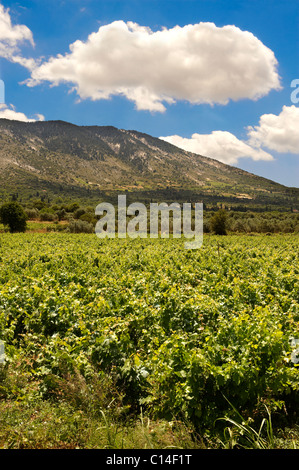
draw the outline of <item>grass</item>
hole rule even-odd
[[[274,438],[270,422],[265,419],[257,430],[247,423],[228,419],[224,435],[217,438],[201,437],[197,435],[183,423],[178,421],[152,420],[140,414],[139,418],[122,422],[117,421],[103,411],[101,417],[94,417],[86,415],[82,410],[76,410],[66,402],[56,403],[49,401],[37,401],[31,404],[13,401],[1,401],[0,406],[0,449],[7,449],[171,449],[289,449],[299,449],[299,427],[278,432]],[[261,437],[266,428],[266,437]]]
[[[180,420],[152,419],[143,412],[142,407],[137,415],[129,414],[121,396],[107,376],[89,384],[79,373],[74,377],[67,377],[58,384],[57,392],[52,394],[48,399],[40,398],[37,392],[37,385],[22,373],[22,368],[11,365],[7,367],[1,366],[0,389],[0,449],[245,449],[299,449],[299,425],[281,430],[273,428],[271,414],[266,406],[267,418],[263,418],[260,424],[256,426],[252,418],[245,418],[232,406],[235,418],[224,416],[218,420],[224,422],[223,432],[209,433],[201,436],[190,426]]]
[[[139,416],[133,416],[127,413],[127,408],[123,403],[122,396],[107,375],[98,378],[94,378],[89,382],[78,372],[72,376],[67,375],[56,383],[56,387],[48,399],[40,398],[38,390],[39,383],[30,379],[30,375],[24,374],[22,364],[9,364],[0,367],[0,448],[7,449],[120,449],[196,448],[202,445],[192,430],[180,421],[152,420],[140,411]]]
[[[223,448],[228,449],[258,449],[262,450],[271,449],[277,449],[281,448],[286,449],[298,449],[299,441],[298,439],[299,435],[295,427],[292,431],[288,430],[283,433],[280,431],[275,437],[272,425],[271,415],[267,408],[268,418],[263,418],[260,425],[256,430],[251,424],[250,426],[251,419],[244,420],[240,414],[241,422],[227,417],[221,419],[229,425],[224,430],[224,438],[221,442]]]
[[[121,423],[111,417],[103,411],[101,417],[94,417],[86,415],[82,410],[76,410],[65,402],[57,403],[42,401],[33,404],[10,401],[0,403],[0,448],[5,449],[81,449],[145,449],[176,448],[187,449],[199,447],[192,437],[192,433],[180,422],[153,421],[142,416],[138,419]]]
[[[272,423],[271,414],[267,406],[265,405],[266,413],[267,411],[268,418],[263,418],[257,431],[253,426],[249,425],[252,420],[251,418],[245,420],[232,404],[229,402],[238,420],[228,417],[220,418],[219,421],[221,420],[225,422],[229,425],[224,430],[224,441],[222,444],[224,448],[232,448],[257,449],[271,449],[275,448],[275,443]],[[265,437],[263,436],[265,426],[266,428],[266,433]]]

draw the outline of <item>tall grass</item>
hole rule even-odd
[[[236,419],[229,417],[218,418],[218,421],[223,421],[230,424],[224,428],[224,441],[222,441],[222,447],[230,449],[238,448],[249,449],[273,449],[276,447],[272,423],[271,414],[267,406],[264,405],[267,412],[268,418],[263,418],[257,431],[251,424],[254,420],[251,418],[245,420],[233,405],[229,402],[236,415]]]

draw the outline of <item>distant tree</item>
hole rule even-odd
[[[58,218],[59,221],[64,220],[66,215],[66,213],[65,209],[61,208],[63,209],[60,209],[56,210],[56,214]]]
[[[76,219],[80,219],[81,216],[86,212],[84,208],[79,208],[75,210],[74,213],[74,218]]]
[[[29,208],[25,209],[26,217],[27,219],[31,220],[38,219],[39,215],[39,211],[35,208]]]
[[[78,209],[79,209],[80,206],[79,205],[77,202],[75,202],[71,204],[67,207],[67,211],[70,212],[74,212]]]
[[[226,235],[227,233],[227,214],[225,210],[221,209],[220,208],[211,218],[209,224],[212,231],[217,235]]]
[[[44,202],[40,200],[35,200],[33,204],[34,207],[39,210],[42,210],[45,206],[46,205],[45,202]]]
[[[23,209],[21,205],[16,202],[9,202],[3,204],[0,208],[0,220],[4,225],[8,226],[11,233],[18,232],[25,232],[26,228],[26,214]]]
[[[68,231],[72,233],[93,233],[94,229],[94,226],[86,221],[82,220],[78,219],[80,220],[71,220],[68,227]]]

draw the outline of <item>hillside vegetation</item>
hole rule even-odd
[[[35,198],[37,192],[53,201],[57,196],[68,202],[76,200],[97,202],[101,200],[115,200],[118,193],[126,193],[130,201],[148,202],[155,200],[186,202],[203,202],[209,205],[221,202],[229,206],[243,205],[253,208],[258,207],[290,210],[298,208],[298,188],[290,188],[207,157],[184,151],[160,139],[132,130],[119,129],[109,126],[78,126],[60,121],[33,122],[27,123],[0,119],[0,198],[5,201],[13,196],[26,201]]]

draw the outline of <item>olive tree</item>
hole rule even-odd
[[[0,222],[4,225],[8,226],[11,233],[18,232],[25,232],[26,228],[26,214],[23,209],[21,205],[16,202],[8,202],[3,204],[0,208]]]
[[[218,211],[211,217],[209,225],[212,231],[217,235],[226,235],[227,233],[227,214],[225,210],[222,209]]]

